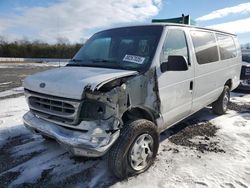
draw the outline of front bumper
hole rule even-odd
[[[240,83],[239,88],[242,89],[250,89],[250,79],[246,79],[244,80],[240,80]]]
[[[36,133],[48,136],[55,139],[55,140],[74,155],[78,156],[97,157],[101,156],[105,154],[120,135],[120,131],[118,129],[114,134],[108,133],[102,134],[94,133],[89,131],[85,132],[65,128],[60,126],[56,124],[42,119],[36,116],[32,112],[27,112],[23,117],[24,125],[29,129]]]

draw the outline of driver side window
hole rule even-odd
[[[185,34],[184,31],[180,30],[175,30],[173,29],[168,31],[167,36],[164,43],[162,55],[162,62],[167,62],[168,60],[168,56],[173,55],[184,56],[188,62],[188,51]]]

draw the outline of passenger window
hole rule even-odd
[[[200,64],[205,64],[215,62],[219,60],[219,58],[216,41],[213,33],[212,32],[200,31],[191,31],[191,35],[193,43],[195,50],[197,62]]]
[[[168,56],[173,55],[177,55],[184,56],[188,62],[188,51],[185,34],[184,31],[180,30],[169,30],[167,34],[167,36],[164,44],[162,56],[163,56],[162,59],[163,62],[167,62],[168,60]]]
[[[218,41],[220,53],[221,60],[229,59],[232,58],[236,57],[236,49],[234,41],[232,37],[230,36],[225,35],[221,34],[216,34],[217,39]]]

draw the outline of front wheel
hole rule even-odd
[[[220,115],[225,114],[228,108],[228,106],[230,99],[230,90],[228,86],[224,86],[223,92],[222,93],[218,99],[213,103],[212,104],[212,109],[215,114]]]
[[[147,120],[141,119],[140,120],[136,120],[131,123],[127,125],[121,130],[121,134],[116,143],[112,147],[108,157],[108,163],[109,167],[115,176],[122,179],[131,176],[141,173],[147,170],[153,163],[157,153],[159,145],[159,135],[156,128],[155,124]]]

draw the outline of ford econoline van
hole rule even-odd
[[[152,164],[157,154],[159,143],[159,134],[171,126],[210,104],[214,113],[220,115],[226,113],[230,97],[230,91],[236,88],[240,83],[241,57],[240,46],[236,36],[226,32],[190,26],[163,23],[157,24],[123,27],[111,29],[99,32],[93,35],[66,66],[35,74],[26,78],[24,82],[25,94],[30,110],[23,117],[24,125],[34,132],[55,140],[72,153],[77,156],[99,157],[105,154],[108,156],[108,164],[113,173],[120,178],[138,174],[147,170]]]

